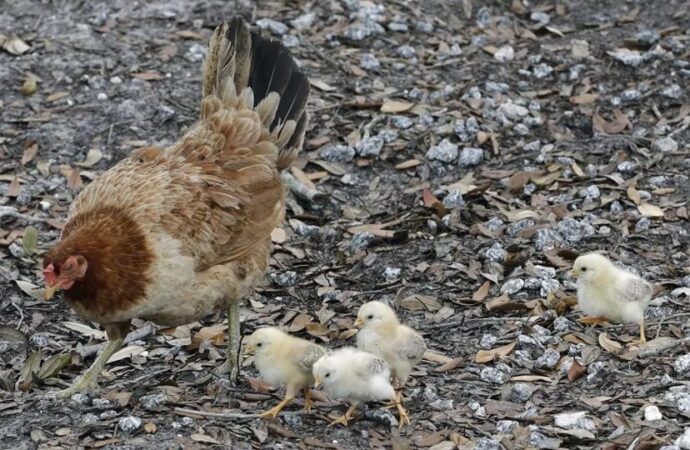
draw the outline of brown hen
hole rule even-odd
[[[70,388],[59,393],[63,397],[97,388],[96,378],[111,355],[121,347],[132,318],[143,318],[164,326],[175,326],[198,320],[216,308],[228,308],[229,342],[226,365],[234,379],[239,341],[238,301],[250,293],[267,268],[271,246],[270,234],[283,218],[286,192],[279,172],[291,164],[302,145],[307,121],[308,80],[300,71],[286,47],[251,30],[241,17],[236,17],[214,30],[203,66],[203,95],[200,120],[175,144],[165,150],[153,147],[138,150],[106,172],[84,189],[73,204],[59,243],[46,254],[43,265],[47,299],[61,289],[68,304],[82,317],[104,325],[110,342],[85,374]]]

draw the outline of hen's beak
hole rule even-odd
[[[60,285],[61,284],[57,283],[51,286],[46,286],[45,291],[45,301],[49,300],[54,296],[57,291],[61,289]]]
[[[314,388],[316,388],[321,384],[323,380],[321,379],[315,379],[314,386]]]
[[[358,317],[354,323],[354,327],[357,328],[361,327],[364,324],[363,321],[359,318]]]

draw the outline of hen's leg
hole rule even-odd
[[[241,357],[240,352],[240,329],[239,306],[239,301],[232,301],[228,309],[228,338],[227,359],[229,378],[230,382],[236,382],[238,377],[239,368],[237,367]]]
[[[77,393],[94,393],[98,388],[97,379],[110,357],[122,347],[124,342],[123,338],[109,340],[106,346],[88,370],[68,388],[55,393],[56,398],[66,399]]]

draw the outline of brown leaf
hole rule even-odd
[[[405,161],[396,165],[395,169],[399,170],[403,170],[415,167],[423,163],[420,160],[416,159],[411,159],[406,161]]]
[[[534,381],[552,382],[551,378],[545,376],[533,375],[517,375],[519,376],[515,376],[510,379],[511,381],[520,382],[536,382]]]
[[[610,338],[605,332],[604,332],[599,334],[598,341],[601,347],[611,353],[615,355],[619,354],[623,350],[623,346],[619,343]]]
[[[316,337],[320,337],[328,335],[329,330],[326,326],[320,323],[315,322],[311,322],[306,324],[306,331],[311,335]]]
[[[272,392],[272,386],[264,380],[257,378],[247,377],[247,381],[248,380],[251,387],[255,392],[260,393],[266,394]]]
[[[619,110],[614,110],[614,118],[612,122],[607,121],[596,112],[593,114],[592,121],[593,130],[598,133],[609,134],[619,134],[627,129],[632,130],[632,125],[628,118]]]
[[[26,165],[34,159],[37,153],[39,147],[37,141],[31,139],[26,145],[24,149],[21,161],[21,165]]]
[[[531,175],[528,171],[518,171],[513,174],[510,178],[508,182],[508,186],[511,192],[516,193],[521,192],[525,186],[530,181]]]
[[[7,189],[6,194],[9,197],[16,197],[20,195],[21,191],[21,186],[19,182],[19,180],[17,176],[15,176],[12,180],[10,184]]]
[[[152,422],[148,422],[144,425],[144,429],[146,432],[147,433],[151,434],[156,432],[157,430],[157,426]]]
[[[489,292],[491,287],[491,283],[490,281],[486,281],[477,291],[473,293],[472,300],[479,302],[485,300],[488,295]]]
[[[310,78],[309,82],[313,86],[322,91],[326,92],[330,92],[336,90],[337,88],[332,86],[328,84],[322,80],[317,78]]]
[[[634,185],[630,185],[627,190],[627,194],[630,200],[637,205],[640,205],[641,199],[639,192],[635,187]]]
[[[461,357],[457,357],[450,361],[435,369],[436,372],[446,372],[454,369],[462,362],[462,358]]]
[[[146,81],[151,81],[160,80],[164,78],[164,76],[163,75],[156,71],[148,71],[144,72],[136,73],[132,74],[133,77]]]
[[[129,404],[133,392],[125,392],[111,391],[104,396],[104,398],[113,401],[117,401],[120,407],[124,407]]]
[[[475,362],[481,364],[491,362],[497,359],[503,358],[508,356],[514,349],[516,345],[515,342],[513,342],[506,345],[490,350],[482,350],[478,351],[475,357]]]
[[[220,444],[219,442],[210,436],[204,434],[198,433],[192,433],[190,437],[191,437],[191,439],[197,442],[201,442],[211,444]]]
[[[640,213],[646,217],[664,217],[664,211],[657,206],[645,202],[638,205],[638,209]]]
[[[568,381],[572,383],[583,376],[587,371],[586,367],[585,367],[580,364],[574,359],[573,362],[569,370],[567,375]]]
[[[429,295],[414,294],[397,301],[395,302],[401,307],[411,311],[416,311],[421,310],[431,312],[435,312],[441,309],[442,305],[437,298]]]
[[[580,105],[584,105],[594,103],[598,97],[596,94],[587,93],[585,94],[581,94],[577,96],[573,96],[569,99],[571,103],[577,104]]]
[[[199,33],[189,30],[181,30],[176,32],[177,35],[185,39],[198,40],[202,39],[202,37]]]
[[[422,195],[423,203],[425,207],[433,209],[437,216],[442,217],[448,214],[448,210],[443,204],[427,187],[422,189]]]
[[[211,326],[203,327],[192,337],[192,348],[198,348],[205,341],[209,341],[213,344],[217,346],[223,345],[225,338],[225,332],[226,326],[221,324]]]
[[[399,113],[403,112],[408,111],[413,108],[414,104],[409,102],[401,101],[389,100],[385,100],[381,107],[380,111],[387,113]]]
[[[31,48],[26,42],[21,39],[17,37],[10,37],[6,39],[0,39],[0,42],[2,42],[2,48],[12,55],[21,55],[27,52]]]

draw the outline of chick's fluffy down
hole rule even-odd
[[[324,348],[309,341],[292,336],[276,328],[269,328],[257,329],[246,341],[246,346],[255,352],[255,365],[260,374],[262,379],[274,386],[287,386],[292,389],[307,388],[315,382],[312,373],[313,364],[326,353]]]
[[[315,379],[321,383],[329,397],[336,399],[344,399],[353,402],[362,402],[376,400],[394,400],[395,392],[390,382],[390,369],[384,360],[366,352],[350,347],[346,347],[327,354],[319,359],[314,365],[313,372]]]
[[[644,313],[653,295],[653,289],[652,285],[636,275],[617,267],[607,258],[602,255],[593,253],[579,257],[575,262],[573,271],[578,274],[578,304],[583,313],[592,316],[603,316],[615,322],[642,324],[644,320]]]

